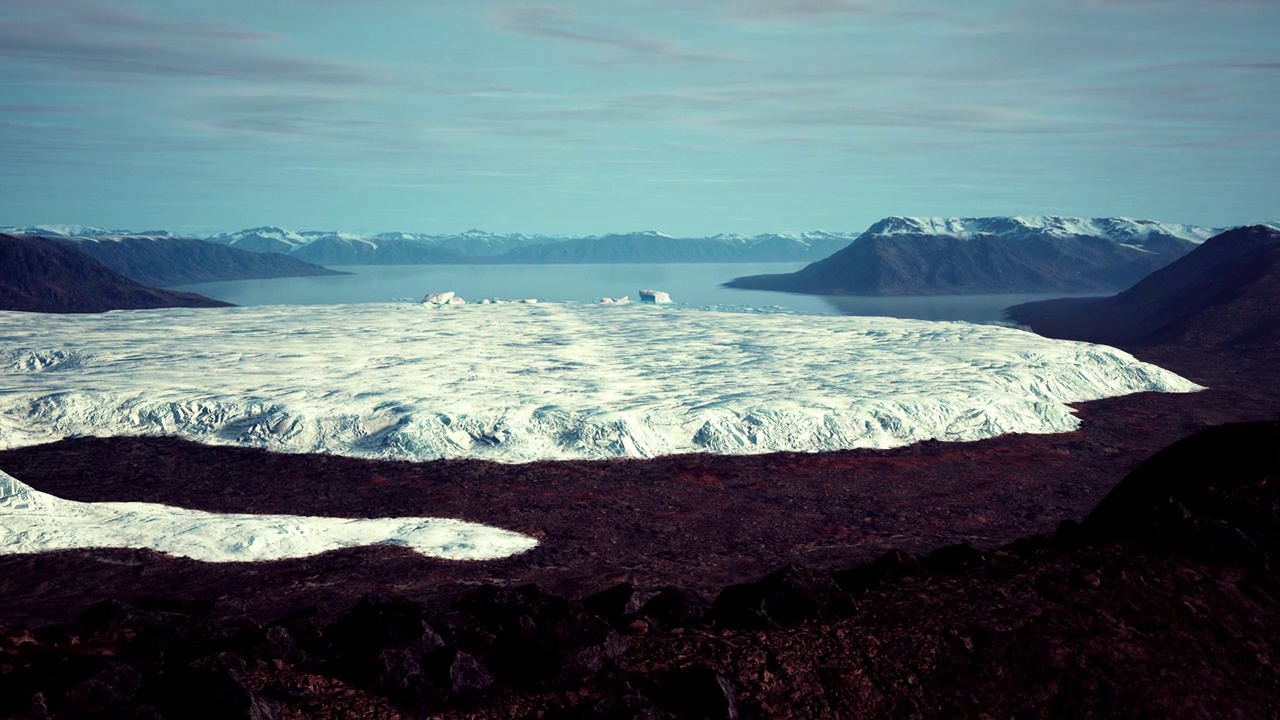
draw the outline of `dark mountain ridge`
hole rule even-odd
[[[1008,308],[1008,317],[1046,336],[1095,342],[1148,345],[1177,342],[1214,347],[1255,347],[1280,345],[1280,229],[1264,225],[1241,227],[1215,236],[1182,258],[1157,271],[1121,293],[1105,298],[1068,298],[1028,303]]]
[[[20,237],[0,234],[0,309],[33,312],[72,313],[91,313],[117,309],[145,309],[169,307],[225,307],[229,304],[192,293],[182,293],[157,289],[140,284],[112,270],[93,258],[63,243],[36,237]]]
[[[50,237],[92,257],[111,269],[139,283],[158,287],[217,281],[285,277],[336,275],[341,273],[286,255],[257,253],[203,240],[166,236],[127,235],[99,237]]]

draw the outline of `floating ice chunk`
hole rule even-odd
[[[465,300],[456,296],[456,292],[451,291],[429,294],[423,299],[423,304],[438,305],[460,305],[465,304]]]
[[[623,296],[618,298],[604,297],[599,300],[600,304],[611,305],[629,304],[629,296]]]
[[[342,548],[383,544],[404,545],[426,556],[454,560],[483,560],[507,557],[533,548],[538,541],[521,534],[484,525],[451,519],[412,517],[372,519],[303,516],[211,513],[151,503],[131,502],[86,503],[67,500],[38,491],[0,471],[0,554],[18,554],[71,549],[104,548],[148,549],[207,562],[250,562],[306,557]]]
[[[667,292],[654,290],[642,289],[639,292],[640,301],[644,302],[659,303],[659,304],[672,302],[670,295]]]

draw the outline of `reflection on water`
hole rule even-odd
[[[776,309],[805,314],[873,315],[906,318],[987,322],[1003,320],[1003,309],[1013,304],[1063,295],[991,295],[880,297],[830,297],[720,287],[723,282],[746,275],[795,272],[806,263],[693,264],[455,265],[357,266],[333,267],[350,275],[232,281],[179,286],[173,289],[195,292],[239,305],[366,303],[422,299],[427,293],[451,290],[471,302],[486,298],[509,299],[531,298],[559,302],[596,302],[602,297],[630,296],[635,301],[641,288],[667,291],[678,304],[693,306],[741,306]]]

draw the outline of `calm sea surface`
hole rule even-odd
[[[832,297],[724,288],[719,285],[737,276],[794,272],[807,263],[746,264],[466,265],[334,266],[350,275],[215,282],[173,287],[241,305],[366,303],[405,300],[419,301],[428,293],[452,290],[467,300],[536,298],[542,301],[596,302],[603,297],[629,296],[635,302],[641,288],[667,291],[676,303],[695,307],[730,306],[777,309],[806,314],[870,315],[933,320],[995,321],[1003,319],[1003,309],[1010,305],[1062,295],[991,295],[884,297]]]

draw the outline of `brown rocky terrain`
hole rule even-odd
[[[152,288],[129,279],[73,248],[48,239],[0,234],[0,309],[30,312],[87,313],[119,309],[143,309],[169,307],[225,307],[229,304],[192,293],[183,293]]]

